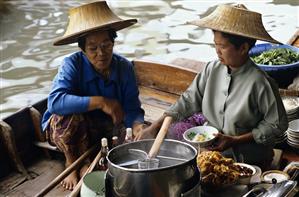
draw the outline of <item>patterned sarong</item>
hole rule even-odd
[[[101,138],[105,137],[111,140],[112,135],[117,135],[114,130],[117,130],[119,132],[124,129],[123,125],[117,127],[117,129],[114,128],[112,121],[100,122],[96,116],[92,116],[87,114],[78,114],[68,115],[62,116],[53,114],[49,120],[49,124],[46,130],[46,134],[48,141],[51,145],[57,146],[62,152],[67,153],[74,155],[82,154],[92,145],[96,143],[100,143]]]

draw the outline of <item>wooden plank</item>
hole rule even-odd
[[[31,197],[35,195],[39,191],[48,184],[50,180],[52,180],[56,177],[63,171],[64,167],[64,162],[57,160],[52,160],[42,159],[30,166],[28,170],[32,175],[36,176],[36,178],[27,181],[23,183],[19,181],[22,177],[17,174],[12,174],[12,176],[8,177],[3,181],[0,182],[0,193],[6,196],[18,196]],[[54,190],[50,192],[47,196],[65,196],[70,192],[64,190],[59,184]],[[18,185],[14,184],[17,182],[21,183]]]
[[[299,30],[296,31],[296,32],[287,43],[287,44],[292,45],[298,47],[299,47]]]
[[[81,164],[97,149],[97,143],[90,148],[83,154],[78,158],[69,166],[53,180],[48,184],[41,190],[35,195],[35,197],[39,197],[43,196],[53,189],[56,186],[66,177],[72,172],[80,167]]]
[[[171,64],[185,68],[187,68],[193,70],[197,72],[201,72],[204,68],[206,64],[206,62],[199,61],[191,59],[185,58],[177,58],[170,62],[170,64]]]
[[[142,107],[145,111],[145,120],[151,122],[155,121],[156,120],[164,113],[165,109],[160,108],[155,106],[144,104],[142,104]]]
[[[155,121],[156,120],[164,113],[165,109],[169,108],[178,98],[179,96],[175,94],[172,94],[164,92],[150,88],[141,86],[139,86],[140,95],[140,99],[142,104],[142,107],[145,111],[145,120],[151,122]]]
[[[150,88],[139,86],[140,95],[140,99],[142,103],[144,103],[155,106],[159,106],[164,109],[168,107],[176,101],[179,97],[178,95],[164,92]]]
[[[163,64],[152,62],[148,62],[140,60],[134,60],[133,62],[135,67],[135,71],[137,78],[138,84],[142,86],[148,87],[162,91],[175,94],[180,95],[186,90],[198,72],[188,68],[184,68],[179,66],[167,64]]]

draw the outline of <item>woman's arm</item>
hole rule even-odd
[[[253,135],[252,132],[250,132],[237,136],[233,136],[225,135],[221,133],[219,133],[215,135],[216,141],[212,146],[208,148],[209,150],[218,151],[223,151],[231,147],[242,144],[247,143],[254,141]]]

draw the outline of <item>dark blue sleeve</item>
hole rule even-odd
[[[77,93],[79,93],[79,84],[80,76],[79,66],[75,64],[80,61],[74,61],[74,56],[71,57],[73,58],[69,57],[65,58],[59,70],[57,75],[55,77],[53,82],[53,86],[48,98],[48,109],[51,114],[65,115],[70,114],[86,112],[88,108],[90,98],[87,96],[81,96]],[[81,58],[78,55],[77,58]]]

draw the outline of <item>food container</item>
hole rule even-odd
[[[256,170],[253,166],[245,163],[234,163],[234,165],[238,165],[244,168],[246,168],[250,170],[251,170],[251,174],[249,175],[250,174],[246,175],[243,175],[239,178],[237,183],[239,184],[246,185],[250,184],[251,182],[252,177],[256,174],[257,171]]]
[[[80,194],[81,197],[91,197],[89,196],[98,197],[104,197],[105,195],[105,171],[94,171],[90,173],[89,173],[83,178],[83,182],[81,187]]]
[[[192,145],[197,148],[200,147],[202,148],[210,146],[214,141],[215,140],[215,136],[214,135],[218,133],[218,130],[215,128],[211,126],[195,126],[197,127],[193,127],[185,131],[183,135],[184,140],[185,140]],[[193,139],[196,138],[197,138],[197,136],[204,140],[200,141],[197,139]]]
[[[293,79],[299,71],[299,62],[294,62],[296,63],[281,65],[271,65],[257,64],[261,69],[265,71],[273,78],[278,82],[280,88],[285,88],[290,84],[292,83]],[[299,48],[289,45],[281,45],[266,43],[262,44],[258,44],[253,47],[249,52],[249,54],[251,57],[259,55],[263,52],[266,51],[273,49],[280,48],[286,48],[296,52],[299,53]]]
[[[276,170],[271,170],[269,171],[264,171],[266,172],[262,173],[261,178],[262,182],[269,183],[279,183],[285,181],[290,179],[288,178],[290,178],[288,174],[282,171]]]
[[[107,157],[108,161],[108,169],[106,179],[106,196],[128,196],[133,197],[138,196],[142,197],[161,196],[200,196],[200,174],[196,162],[197,150],[192,146],[186,143],[174,140],[166,139],[163,142],[157,157],[159,160],[159,164],[158,168],[138,169],[138,162],[130,166],[120,166],[119,164],[128,162],[134,160],[143,159],[136,157],[136,154],[130,154],[129,150],[134,149],[140,149],[148,153],[154,141],[153,139],[149,139],[120,145],[110,150]],[[169,159],[164,158],[163,156],[174,158],[179,158],[179,160]]]

